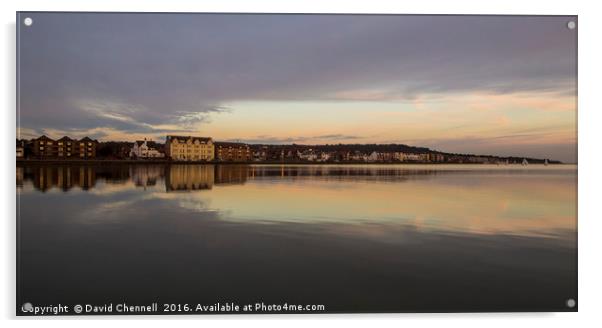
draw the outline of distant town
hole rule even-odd
[[[182,136],[167,135],[164,143],[144,139],[131,142],[123,141],[98,141],[87,137],[76,139],[65,136],[59,139],[53,139],[44,135],[34,139],[16,139],[16,157],[18,161],[88,161],[117,160],[164,162],[238,163],[414,163],[499,164],[558,164],[562,162],[546,159],[484,155],[447,153],[423,147],[417,147],[400,144],[326,144],[322,145],[280,144],[249,144],[237,142],[225,142],[215,141],[210,137]]]

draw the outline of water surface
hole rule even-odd
[[[324,304],[327,312],[494,311],[567,311],[566,299],[577,299],[576,212],[576,166],[567,165],[533,166],[453,165],[17,165],[19,245],[18,303],[50,304],[184,302],[212,304],[216,302]]]

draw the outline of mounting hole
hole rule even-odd
[[[32,18],[28,17],[26,17],[23,22],[25,26],[30,26],[34,23],[33,22]]]
[[[572,30],[576,28],[576,22],[574,21],[569,21],[567,24],[568,29]]]
[[[567,307],[572,308],[574,308],[576,305],[576,301],[573,299],[571,298],[566,301],[566,303]]]
[[[33,310],[33,305],[31,303],[27,302],[22,305],[22,311],[25,312],[32,312]]]

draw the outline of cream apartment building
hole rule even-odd
[[[166,139],[165,151],[167,157],[177,161],[212,161],[214,158],[214,144],[212,139],[207,137],[177,136],[167,136]]]

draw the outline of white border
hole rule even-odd
[[[165,12],[253,12],[328,13],[393,13],[416,14],[528,14],[579,15],[579,212],[579,313],[536,314],[417,314],[354,315],[218,316],[152,317],[141,324],[159,328],[166,324],[160,319],[173,319],[176,324],[205,325],[221,325],[280,326],[284,324],[303,327],[316,324],[328,326],[342,324],[359,327],[374,323],[386,326],[415,326],[478,327],[506,327],[510,325],[543,325],[550,327],[586,326],[599,324],[598,312],[602,293],[600,282],[602,278],[600,253],[602,226],[597,204],[602,194],[599,190],[602,183],[600,176],[602,131],[600,118],[601,104],[599,79],[602,74],[599,61],[602,57],[599,34],[602,19],[599,5],[594,1],[526,1],[522,0],[490,1],[441,1],[423,0],[398,2],[377,0],[363,1],[322,0],[311,4],[306,1],[265,1],[225,0],[210,2],[196,2],[181,0],[145,1],[124,1],[114,0],[73,2],[65,0],[45,1],[22,1],[15,3],[2,2],[0,14],[3,22],[2,63],[4,73],[1,90],[4,107],[2,111],[2,167],[0,171],[1,199],[4,211],[1,244],[1,279],[0,316],[7,325],[79,326],[83,323],[73,319],[27,320],[14,317],[15,287],[15,212],[14,153],[15,123],[15,12],[28,10],[69,11],[142,11]],[[108,324],[126,324],[140,317],[119,318],[106,317],[99,320],[87,320],[83,324],[102,328]]]

